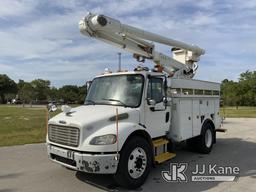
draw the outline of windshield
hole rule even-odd
[[[85,104],[102,104],[115,105],[119,105],[127,107],[138,107],[140,104],[142,95],[143,87],[143,83],[144,79],[142,75],[135,74],[133,75],[120,75],[110,76],[95,78],[92,83],[91,85],[85,101]]]

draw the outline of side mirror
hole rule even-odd
[[[163,97],[163,103],[166,105],[168,102],[167,97]]]
[[[148,99],[147,102],[148,100],[148,104],[151,111],[155,111],[155,109],[156,101],[152,99]]]
[[[156,105],[156,101],[152,99],[148,99],[148,104],[150,107],[154,107]]]

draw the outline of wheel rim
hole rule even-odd
[[[205,135],[205,143],[206,147],[209,147],[207,148],[211,147],[212,143],[212,133],[210,129],[207,129]]]
[[[139,147],[138,147],[134,149],[129,156],[128,163],[128,172],[131,177],[135,179],[140,178],[138,177],[142,176],[146,169],[147,163],[147,156],[145,150]]]

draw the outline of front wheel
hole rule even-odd
[[[150,169],[152,165],[152,153],[150,145],[145,139],[140,137],[134,136],[125,143],[124,147],[122,150],[119,163],[117,172],[114,176],[115,181],[121,186],[126,187],[124,188],[134,189],[140,187],[145,181],[150,171]]]

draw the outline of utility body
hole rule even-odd
[[[220,127],[221,121],[219,114],[220,84],[192,79],[196,72],[200,55],[204,54],[204,50],[198,47],[164,37],[127,25],[122,24],[117,20],[101,15],[89,14],[79,22],[79,27],[82,34],[103,41],[131,52],[137,60],[142,62],[146,59],[152,60],[155,64],[154,68],[150,70],[146,67],[138,66],[132,71],[123,71],[113,72],[106,70],[103,74],[96,76],[90,84],[84,105],[71,109],[66,110],[62,113],[50,119],[48,123],[47,150],[50,159],[69,168],[85,172],[99,174],[112,174],[119,185],[129,188],[136,188],[143,184],[147,177],[152,165],[162,163],[175,157],[174,148],[174,143],[186,141],[190,147],[194,148],[203,153],[209,153],[216,140],[216,132]],[[153,43],[148,41],[161,43],[172,47],[173,58],[156,51]]]

